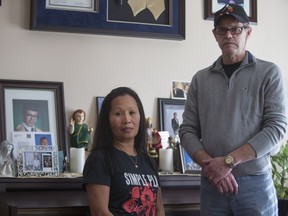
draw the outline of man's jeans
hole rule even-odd
[[[235,178],[238,184],[238,194],[236,195],[226,193],[222,194],[218,191],[216,187],[210,183],[206,177],[201,177],[201,201],[200,205],[201,209],[201,216],[269,216],[278,216],[278,202],[273,180],[270,173],[265,174],[244,176]]]

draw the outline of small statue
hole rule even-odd
[[[159,130],[153,129],[152,134],[152,146],[156,151],[158,155],[159,153],[159,149],[163,148],[162,147],[162,139],[158,131]]]
[[[14,145],[8,141],[3,141],[0,145],[0,176],[3,177],[13,177],[16,175],[16,171],[15,160],[13,155]]]
[[[91,134],[93,131],[93,127],[89,127],[88,125],[84,123],[86,116],[86,112],[81,109],[77,109],[73,114],[71,120],[70,119],[70,124],[69,131],[71,135],[71,147],[80,148],[85,148],[85,150],[88,150],[88,145],[90,144],[91,140]]]
[[[148,137],[148,151],[151,147],[152,149],[152,130],[153,132],[152,125],[152,120],[149,116],[148,118],[146,118],[147,133]]]

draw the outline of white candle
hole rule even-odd
[[[159,152],[159,167],[162,172],[166,172],[173,173],[174,169],[173,164],[173,149],[169,148],[171,149],[160,149]]]
[[[70,172],[73,173],[82,173],[83,171],[84,166],[85,162],[85,148],[70,148]]]

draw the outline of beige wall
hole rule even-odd
[[[204,7],[202,0],[186,0],[186,40],[182,41],[167,40],[81,34],[29,31],[29,10],[30,0],[2,0],[0,11],[0,79],[59,81],[64,82],[66,114],[68,119],[73,111],[78,108],[86,110],[89,119],[94,125],[96,117],[95,96],[104,96],[113,88],[120,86],[129,86],[136,90],[142,99],[147,116],[152,116],[154,126],[158,126],[156,98],[161,97],[170,98],[170,80],[190,80],[196,71],[211,64],[220,54],[218,47],[211,33],[213,22],[203,19]],[[288,33],[287,16],[288,0],[258,0],[258,24],[252,26],[254,30],[248,46],[249,50],[259,58],[273,61],[281,67],[287,81],[288,62],[287,55],[288,45],[287,41]]]

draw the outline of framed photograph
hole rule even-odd
[[[20,146],[18,149],[18,176],[21,177],[44,177],[55,176],[59,175],[59,166],[57,149],[54,145],[54,147],[31,146]]]
[[[96,98],[96,103],[97,115],[99,115],[102,105],[103,101],[105,97],[99,96],[97,97]]]
[[[68,155],[67,150],[65,119],[64,97],[63,82],[57,82],[30,81],[20,80],[0,80],[0,121],[1,125],[0,132],[0,140],[7,140],[11,142],[13,141],[12,137],[16,139],[21,139],[22,143],[34,139],[33,144],[38,139],[36,135],[39,133],[40,135],[51,134],[48,138],[50,145],[57,147],[58,151],[63,151],[64,155]]]
[[[141,37],[148,38],[183,40],[185,39],[185,0],[155,0],[155,4],[148,4],[144,1],[103,0],[75,0],[71,1],[55,0],[31,0],[30,30],[53,31],[96,34]]]
[[[179,132],[179,128],[182,122],[182,115],[184,111],[185,104],[185,100],[174,99],[158,98],[158,103],[159,123],[159,130],[162,131],[168,131],[171,137],[175,137],[178,133]]]
[[[71,11],[93,12],[97,12],[98,10],[98,1],[92,0],[71,0],[67,1],[59,0],[46,0],[46,8],[49,9],[55,9]]]
[[[179,146],[179,150],[181,162],[181,169],[182,173],[191,173],[200,174],[201,172],[201,167],[199,165],[195,163],[187,153],[184,148],[180,145]]]
[[[233,0],[235,1],[229,0],[204,0],[204,18],[208,20],[213,20],[215,12],[222,8],[223,7],[228,3],[235,3],[242,6],[245,10],[249,18],[250,23],[251,23],[257,24],[257,0]]]
[[[171,98],[174,99],[185,99],[186,101],[187,97],[187,93],[189,88],[190,82],[188,81],[182,81],[175,80],[171,81]]]

